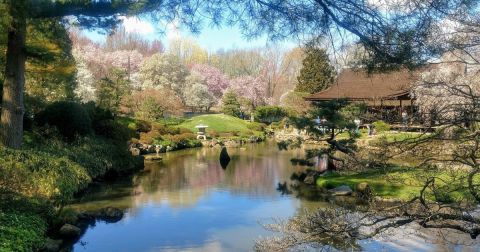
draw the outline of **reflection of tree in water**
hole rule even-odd
[[[209,148],[194,149],[169,153],[165,155],[162,162],[147,164],[146,168],[149,172],[136,178],[137,182],[135,190],[138,194],[135,198],[141,202],[152,200],[156,202],[164,201],[170,204],[176,204],[180,206],[193,204],[211,188],[223,188],[233,193],[247,194],[251,196],[265,196],[278,197],[276,190],[277,182],[287,180],[292,172],[292,167],[289,161],[292,153],[280,153],[273,147],[267,144],[247,146],[247,149],[234,148],[227,150],[232,158],[226,170],[221,167],[218,158],[221,149]]]

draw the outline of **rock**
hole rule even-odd
[[[140,150],[139,148],[131,148],[130,151],[133,157],[134,156],[139,156],[141,151]]]
[[[229,140],[224,142],[224,146],[229,147],[233,147],[231,148],[238,147],[240,146],[240,143],[236,141],[232,140]]]
[[[220,155],[219,160],[221,165],[223,169],[226,169],[228,164],[230,161],[230,157],[227,151],[226,147],[223,147],[220,153]]]
[[[162,160],[162,157],[158,155],[154,155],[156,154],[152,155],[148,155],[144,156],[145,160],[148,161],[157,161]]]
[[[117,208],[112,207],[108,207],[100,210],[95,217],[104,221],[109,222],[116,222],[122,219],[124,214],[123,211]]]
[[[81,233],[81,229],[73,225],[69,224],[65,224],[60,228],[59,233],[60,237],[69,239],[73,238],[77,238],[80,237]]]
[[[166,152],[173,151],[173,147],[169,146],[166,147]]]
[[[315,180],[315,175],[313,174],[309,174],[304,178],[303,182],[306,184],[311,185],[315,184],[316,178]]]
[[[61,240],[54,240],[56,239],[47,238],[44,245],[43,251],[48,252],[56,252],[60,251],[61,246],[63,241]]]
[[[259,142],[260,138],[257,136],[251,136],[250,135],[249,140],[250,143],[254,143]]]
[[[215,139],[212,139],[210,142],[209,146],[212,147],[216,146],[216,145],[220,143]]]
[[[156,151],[156,147],[153,145],[148,145],[147,149],[146,149],[148,153],[155,153]]]
[[[155,151],[157,155],[160,153],[163,147],[162,145],[156,145],[155,147]]]
[[[357,184],[355,191],[356,191],[356,196],[365,200],[371,200],[373,195],[372,192],[371,187],[366,182],[362,182],[362,183]]]
[[[348,185],[344,185],[337,187],[331,190],[328,190],[335,196],[346,196],[351,195],[353,191],[352,190]]]

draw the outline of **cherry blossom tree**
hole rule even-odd
[[[250,76],[245,76],[243,77],[239,77],[231,80],[231,86],[234,91],[240,96],[245,98],[251,101],[253,108],[260,105],[264,105],[271,104],[271,100],[267,98],[266,91],[267,84],[264,78],[260,76],[256,77]]]
[[[193,109],[197,108],[202,109],[203,107],[207,111],[216,103],[216,99],[209,91],[204,77],[194,72],[186,78],[186,87],[184,95],[185,104]]]
[[[199,75],[203,77],[206,85],[207,85],[209,91],[216,99],[220,99],[225,91],[228,87],[230,83],[226,75],[221,72],[218,68],[209,65],[201,64],[197,64],[192,67],[191,72]]]
[[[76,70],[77,68],[76,77],[77,85],[75,91],[76,96],[83,102],[96,101],[95,90],[95,81],[93,73],[89,69],[84,59],[80,54],[79,49],[74,49],[72,52],[76,62]]]
[[[140,76],[141,86],[144,88],[149,87],[153,87],[170,89],[176,92],[178,96],[182,96],[184,91],[185,83],[185,79],[188,75],[188,69],[180,62],[178,58],[172,55],[168,54],[154,54],[149,58],[145,60],[140,68]]]

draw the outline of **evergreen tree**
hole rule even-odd
[[[224,95],[222,99],[222,112],[228,115],[230,115],[238,117],[241,115],[240,104],[237,98],[238,98],[236,94],[232,91],[227,91]]]
[[[295,91],[300,92],[314,93],[319,92],[328,88],[332,84],[334,76],[334,68],[330,65],[328,57],[325,50],[323,49],[310,46],[306,50],[306,56],[302,63],[303,66],[298,77],[298,83],[296,87]]]

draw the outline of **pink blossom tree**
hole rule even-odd
[[[197,64],[192,66],[191,72],[201,76],[204,78],[204,81],[208,88],[208,90],[218,101],[223,95],[223,94],[228,87],[230,82],[226,75],[221,72],[218,68],[211,66],[203,64]]]
[[[231,80],[231,86],[234,91],[240,96],[245,98],[251,101],[252,106],[254,107],[261,105],[266,105],[271,103],[271,100],[267,98],[267,84],[265,79],[260,76],[256,77],[250,76],[239,77]]]

